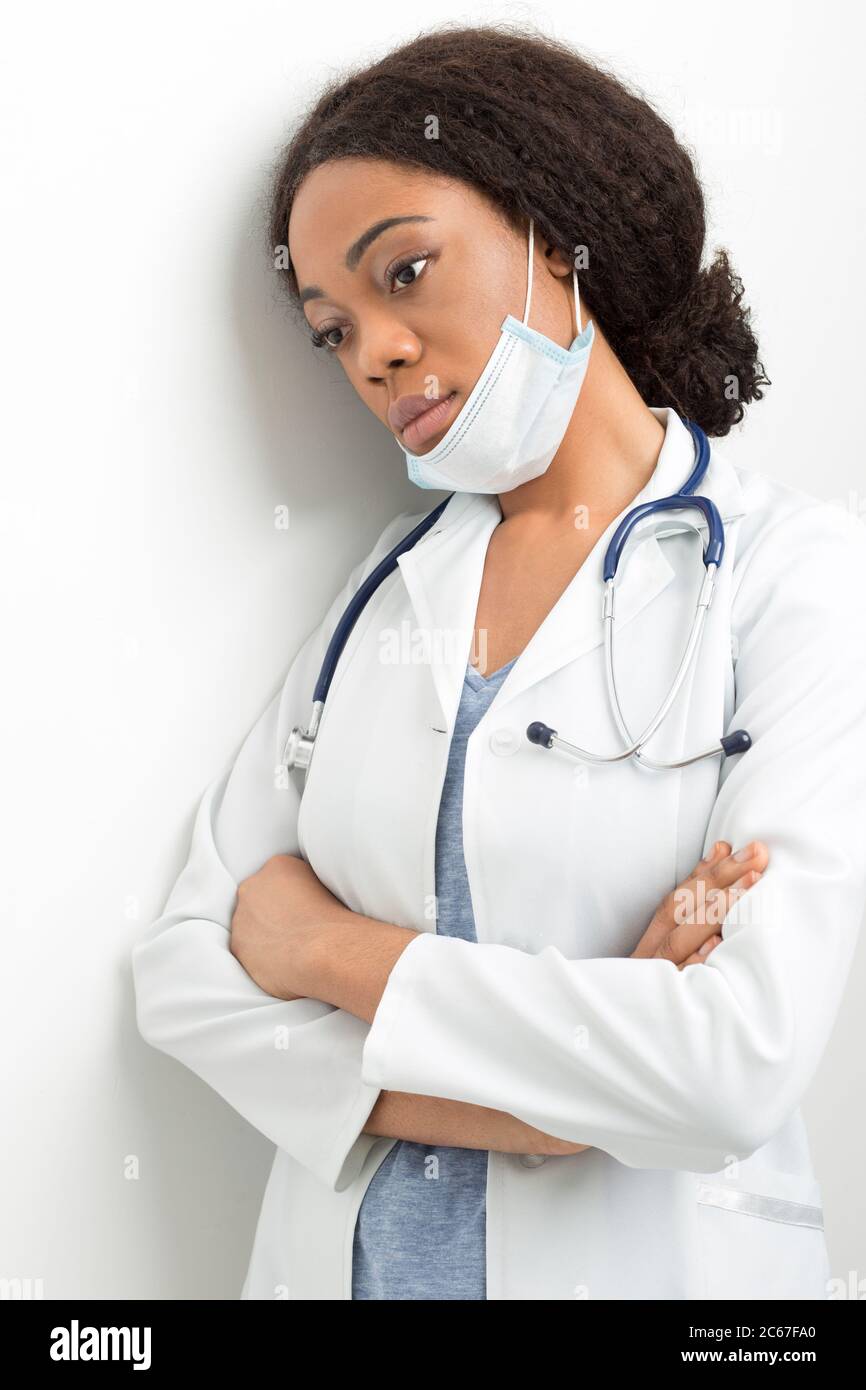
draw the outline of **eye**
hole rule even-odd
[[[391,288],[396,284],[400,289],[405,289],[416,283],[423,272],[414,270],[418,266],[425,266],[433,254],[428,251],[416,251],[394,262],[384,273],[384,279]],[[310,336],[314,348],[325,348],[332,352],[336,352],[345,340],[341,337],[337,343],[330,340],[329,334],[343,330],[341,324],[325,324],[317,330],[312,330]],[[406,281],[398,279],[407,270],[413,270],[413,279]]]
[[[385,272],[385,280],[391,287],[396,282],[402,287],[407,287],[417,281],[420,277],[421,272],[414,274],[413,280],[405,281],[398,280],[405,270],[411,269],[414,271],[415,266],[425,264],[430,258],[430,253],[426,251],[420,251],[406,256],[394,263]]]
[[[317,330],[312,330],[310,335],[312,343],[315,348],[326,348],[331,351],[336,351],[342,343],[343,338],[337,344],[330,341],[328,335],[334,332],[341,331],[341,327],[338,323],[333,325],[325,325],[321,328]]]

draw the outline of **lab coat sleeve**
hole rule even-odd
[[[362,1050],[369,1024],[342,1010],[314,999],[279,1000],[261,990],[230,951],[230,928],[239,883],[277,853],[298,854],[299,773],[277,775],[285,737],[295,723],[307,727],[315,681],[330,637],[348,601],[372,568],[419,519],[403,514],[390,523],[366,560],[357,565],[324,619],[296,655],[284,683],[247,736],[235,761],[206,787],[196,815],[188,859],[158,919],[132,949],[137,1025],[146,1041],[189,1067],[262,1133],[337,1192],[355,1180],[376,1137],[362,1132],[380,1089],[360,1077]]]
[[[706,963],[680,970],[668,960],[567,959],[552,945],[532,955],[506,945],[419,934],[396,959],[364,1046],[362,1079],[382,1087],[449,1098],[504,1110],[554,1136],[602,1149],[627,1166],[716,1172],[734,1155],[743,1158],[768,1142],[799,1105],[828,1040],[852,959],[866,901],[866,532],[853,516],[830,503],[808,503],[775,522],[754,542],[734,576],[735,710],[726,732],[746,727],[753,747],[725,764],[705,835],[704,854],[720,838],[738,847],[760,838],[770,849],[769,868],[725,918],[721,941]]]

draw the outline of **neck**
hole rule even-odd
[[[611,521],[632,502],[654,474],[666,431],[643,401],[596,324],[595,340],[581,392],[563,441],[545,474],[498,496],[501,512],[511,531],[534,535],[580,531],[600,535]]]

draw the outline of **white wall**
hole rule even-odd
[[[439,4],[294,5],[257,0],[119,6],[99,0],[68,6],[55,2],[7,15],[0,93],[4,406],[0,522],[0,597],[5,663],[2,691],[2,1115],[13,1141],[0,1147],[0,1276],[41,1279],[45,1297],[238,1297],[272,1148],[203,1083],[137,1036],[129,961],[132,940],[157,915],[182,864],[198,799],[277,688],[296,649],[391,515],[423,505],[392,442],[354,396],[335,364],[316,361],[280,305],[259,234],[265,169],[309,96],[332,71],[462,11]],[[773,387],[726,449],[731,457],[820,495],[866,509],[859,442],[864,322],[861,39],[842,0],[812,6],[607,2],[578,8],[562,0],[545,5],[471,6],[467,19],[527,18],[599,55],[645,87],[698,149],[715,227],[744,279]],[[864,1059],[859,1015],[866,967],[861,949],[835,1036],[808,1099],[815,1163],[824,1187],[833,1272],[866,1271],[866,1218],[860,1169]],[[289,533],[273,528],[276,504],[291,506]],[[124,1174],[130,1154],[141,1164],[137,1180]]]

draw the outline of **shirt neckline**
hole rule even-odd
[[[488,676],[483,676],[471,662],[467,662],[466,676],[475,689],[485,689],[499,680],[514,664],[518,658],[516,657]]]

